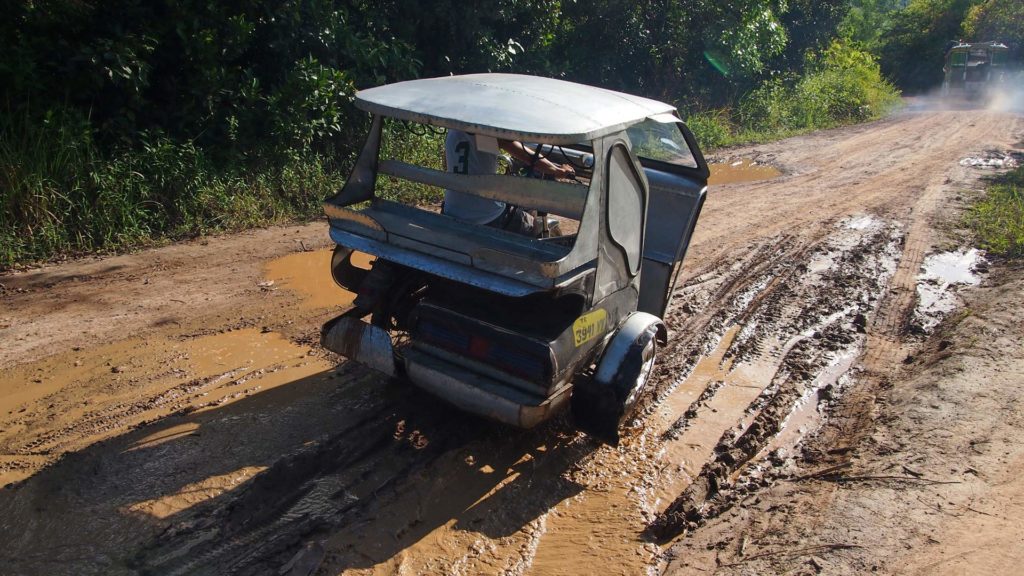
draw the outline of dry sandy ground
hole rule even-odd
[[[1021,271],[996,265],[982,287],[962,292],[968,304],[929,334],[916,314],[920,268],[927,254],[952,248],[948,227],[984,173],[960,159],[1020,147],[1024,132],[1021,116],[983,111],[919,111],[869,124],[731,152],[782,169],[778,179],[712,187],[668,319],[673,335],[657,366],[657,399],[618,450],[596,444],[561,421],[524,433],[466,417],[435,400],[323,352],[316,344],[319,325],[344,309],[350,296],[329,284],[325,223],[276,228],[0,276],[0,484],[0,565],[11,574],[416,574],[539,574],[739,572],[1007,572],[1021,556],[1020,484]]]

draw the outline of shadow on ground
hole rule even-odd
[[[14,574],[168,574],[275,573],[305,542],[329,539],[337,549],[354,551],[328,559],[338,567],[367,566],[388,559],[454,518],[457,530],[477,531],[495,537],[514,533],[561,500],[579,492],[580,487],[562,479],[561,473],[591,449],[576,441],[570,449],[559,449],[568,437],[558,425],[531,432],[516,431],[469,417],[418,391],[395,383],[386,384],[375,374],[353,365],[344,365],[220,407],[162,419],[69,455],[29,479],[0,491],[0,539],[6,542],[0,560]]]

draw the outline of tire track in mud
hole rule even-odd
[[[588,490],[547,515],[546,530],[531,570],[539,573],[573,571],[570,559],[586,557],[605,566],[610,572],[636,573],[657,565],[661,554],[638,533],[649,523],[656,523],[662,497],[671,500],[701,476],[702,464],[722,458],[718,445],[753,430],[742,443],[753,453],[746,460],[762,460],[761,449],[749,440],[756,436],[770,443],[786,428],[788,416],[802,403],[809,386],[822,387],[838,378],[853,361],[849,358],[841,371],[822,361],[835,359],[849,333],[860,339],[866,317],[876,304],[896,258],[899,232],[894,226],[865,217],[819,228],[819,234],[781,234],[750,246],[747,257],[732,263],[711,263],[679,288],[669,314],[674,332],[655,375],[657,400],[646,408],[618,450],[600,449],[583,459],[575,476]],[[837,372],[816,382],[820,372]],[[832,258],[809,267],[819,256]],[[785,440],[794,445],[802,436]],[[787,378],[801,385],[786,384]]]
[[[737,427],[723,434],[715,446],[711,457],[694,480],[648,527],[652,536],[663,541],[697,527],[698,523],[723,511],[742,492],[729,490],[738,473],[756,459],[768,456],[764,452],[785,429],[789,417],[805,402],[814,399],[816,411],[819,392],[830,398],[838,393],[838,377],[849,368],[863,343],[868,317],[874,314],[896,266],[901,235],[897,227],[877,221],[853,219],[840,223],[840,232],[807,249],[808,263],[782,272],[761,293],[759,299],[734,318],[744,326],[729,344],[726,355],[731,357],[733,371],[741,364],[762,361],[769,356],[776,367],[766,386],[744,412]],[[703,393],[685,412],[692,417],[714,397]],[[744,479],[744,489],[755,489],[761,478]],[[672,427],[675,438],[686,423],[678,421]]]
[[[824,368],[826,353],[852,344],[846,333],[863,327],[863,312],[841,309],[840,303],[852,301],[847,288],[859,286],[857,280],[872,276],[862,270],[825,279],[807,279],[819,273],[800,263],[837,251],[847,259],[838,263],[841,270],[857,264],[848,261],[869,250],[866,245],[884,246],[893,244],[879,241],[881,233],[846,248],[829,245],[830,229],[816,235],[786,234],[754,244],[742,260],[711,265],[677,290],[676,302],[667,316],[675,336],[661,356],[669,361],[660,367],[656,385],[657,401],[643,413],[645,421],[687,376],[700,356],[710,353],[730,325],[743,326],[725,354],[732,364],[775,363],[777,369],[750,405],[742,407],[736,415],[736,425],[727,430],[715,447],[715,455],[691,486],[704,485],[705,499],[718,489],[709,480],[723,475],[722,462],[732,462],[732,470],[751,460],[780,429],[816,373]],[[358,481],[349,469],[362,462],[399,461],[391,476],[376,478],[379,483],[372,495],[373,508],[385,508],[410,488],[402,485],[415,469],[430,468],[443,452],[443,439],[455,433],[443,423],[434,431],[435,443],[430,451],[412,453],[394,449],[391,445],[372,443],[372,449],[353,456],[350,452],[353,436],[348,432],[334,436],[311,453],[328,453],[329,466],[313,466],[307,453],[286,457],[257,477],[252,486],[221,505],[206,529],[185,522],[142,556],[142,564],[153,565],[168,573],[188,573],[200,565],[242,574],[281,565],[310,538],[336,532],[353,523],[365,522],[366,504],[346,497],[357,490]],[[674,441],[719,391],[713,384],[705,389],[696,403],[655,440],[665,444]],[[372,424],[359,436],[384,439],[394,419]],[[585,457],[578,467],[584,470],[602,466],[601,457]],[[199,563],[175,564],[178,554],[203,560]],[[247,519],[239,522],[237,510],[247,510]],[[277,491],[269,498],[250,495]],[[547,533],[558,527],[547,521]],[[689,488],[686,495],[692,497],[697,488]],[[672,517],[672,505],[662,517]],[[814,324],[824,315],[826,322]],[[272,506],[266,502],[288,502]]]
[[[489,483],[473,469],[491,469],[486,474],[499,475],[505,466],[531,477],[557,478],[581,454],[592,449],[588,443],[568,439],[569,448],[559,451],[552,443],[566,441],[556,427],[520,433],[510,441],[506,429],[461,414],[407,386],[391,384],[403,396],[389,399],[348,427],[313,445],[283,457],[238,490],[189,510],[158,537],[141,547],[131,564],[153,574],[273,574],[310,547],[321,548],[323,542],[338,541],[324,560],[338,571],[375,565],[380,559],[370,548],[406,540],[416,542],[424,533],[448,520],[423,502],[421,487],[430,478],[441,480],[440,498],[454,500],[453,509],[463,513],[455,528],[462,534],[472,534],[467,529],[511,532],[519,551],[501,558],[509,571],[529,566],[531,540],[534,547],[543,531],[543,518],[536,518],[548,505],[580,491],[570,483],[558,481],[547,495],[531,494],[530,482],[519,482],[515,476]],[[498,547],[478,543],[434,572],[452,573],[459,566],[468,568]],[[513,510],[487,499],[500,492],[499,499],[533,502]],[[546,456],[547,449],[531,450],[537,445],[551,446],[552,457]],[[367,383],[378,378],[367,373]],[[440,514],[449,508],[442,501]],[[474,474],[480,486],[472,486]]]
[[[277,333],[247,329],[239,331],[222,330],[212,335],[181,339],[155,338],[148,342],[132,339],[102,348],[98,354],[73,354],[48,360],[0,375],[0,386],[23,386],[13,395],[19,402],[7,400],[10,410],[0,418],[0,473],[35,468],[104,439],[174,415],[183,416],[197,411],[219,407],[257,394],[295,377],[311,374],[321,366],[300,347],[286,340]],[[148,366],[160,366],[159,372],[150,373]],[[83,396],[82,389],[91,390],[91,394]]]
[[[290,559],[322,541],[323,573],[391,571],[413,573],[581,572],[581,562],[624,574],[656,570],[662,551],[639,535],[643,527],[666,525],[665,535],[697,525],[732,505],[734,498],[771,480],[800,438],[801,419],[840,398],[843,403],[866,391],[861,382],[897,359],[906,310],[912,309],[914,277],[928,244],[928,223],[947,191],[945,178],[964,180],[945,168],[966,142],[977,141],[987,132],[1003,133],[999,118],[924,114],[836,131],[771,148],[789,156],[793,170],[771,182],[720,189],[702,219],[682,284],[667,319],[673,334],[659,358],[654,382],[656,395],[618,451],[600,447],[557,422],[543,430],[513,433],[478,422],[422,398],[355,397],[352,373],[335,391],[329,383],[304,398],[344,409],[318,412],[315,426],[286,420],[297,432],[268,451],[245,448],[247,456],[220,468],[201,467],[178,482],[155,483],[126,499],[129,505],[161,498],[174,499],[178,489],[245,470],[262,470],[238,485],[214,481],[220,492],[208,498],[178,499],[172,515],[110,519],[121,511],[107,508],[110,526],[153,526],[161,535],[82,540],[120,562],[125,541],[134,566],[155,573],[274,573]],[[3,441],[24,450],[26,460],[56,457],[30,455],[80,449],[83,444],[179,409],[176,398],[164,397],[153,412],[144,407],[162,391],[127,389],[133,382],[111,382],[109,364],[91,384],[105,399],[84,416],[81,438],[51,430],[39,445]],[[258,271],[233,290],[244,297],[245,315],[256,299],[275,330],[297,319],[291,339],[314,324],[309,317],[280,310],[279,293],[257,290]],[[60,486],[88,479],[99,456],[112,461],[100,469],[104,475],[127,471],[100,445],[83,465],[55,465],[45,481]],[[55,553],[45,529],[22,529],[35,544],[19,544],[25,555],[73,569],[71,552]],[[241,422],[207,427],[202,438],[176,447],[177,462],[196,462],[179,455],[201,445],[212,454],[230,442],[211,439],[219,433],[249,434]],[[70,414],[58,412],[52,425],[13,414],[0,425],[26,437],[82,415],[81,407]],[[851,228],[834,219],[863,212],[906,223],[905,232],[885,221],[879,230]],[[222,418],[266,418],[269,403],[290,395],[283,394],[216,415]],[[876,261],[897,246],[905,233],[904,252],[888,288]],[[198,320],[181,311],[189,340],[209,333],[228,317]],[[863,346],[867,350],[856,387],[844,392],[843,376]],[[21,501],[54,495],[34,479],[24,483]],[[189,302],[225,288],[207,275],[191,273],[203,287]],[[357,424],[290,452],[331,427],[334,416]],[[155,462],[156,453],[134,458],[166,474],[177,464]],[[209,267],[209,253],[226,251],[217,244],[189,258]],[[161,384],[201,385],[203,380],[155,377]],[[197,405],[207,400],[198,389],[177,391]],[[47,398],[32,400],[36,414],[46,415]],[[380,380],[353,370],[367,385]],[[96,294],[116,285],[104,279]],[[187,284],[178,275],[160,281]],[[262,242],[254,260],[266,256]],[[93,510],[111,500],[95,500]]]
[[[391,405],[385,405],[368,413],[331,437],[279,460],[230,497],[192,510],[137,554],[132,563],[148,574],[174,575],[193,574],[275,574],[291,554],[310,538],[326,534],[358,516],[359,512],[397,482],[444,451],[446,443],[429,439]],[[438,424],[428,417],[421,424]]]
[[[718,266],[695,276],[679,290],[670,317],[677,320],[695,307],[708,312],[686,318],[674,330],[678,335],[664,353],[669,362],[660,368],[656,383],[659,400],[647,408],[622,450],[596,450],[589,441],[577,436],[535,478],[541,491],[568,481],[586,492],[554,490],[570,499],[551,501],[551,509],[571,500],[585,517],[589,499],[597,502],[618,492],[640,494],[638,518],[633,511],[608,533],[637,533],[649,520],[657,527],[651,495],[689,482],[685,477],[674,477],[666,461],[690,424],[700,427],[699,405],[687,411],[688,417],[663,422],[658,413],[692,369],[696,359],[712,350],[729,326],[743,326],[725,352],[731,366],[758,364],[775,367],[749,405],[735,406],[721,437],[712,447],[712,459],[689,486],[703,486],[704,501],[718,492],[721,478],[753,459],[776,434],[815,378],[837,351],[856,345],[859,316],[870,312],[880,280],[878,257],[895,244],[897,233],[879,222],[877,229],[844,244],[833,237],[860,233],[846,228],[819,239],[788,236],[762,241],[741,262]],[[383,557],[354,560],[358,550],[342,551],[358,540],[357,532],[374,526],[382,516],[402,517],[424,475],[450,475],[463,437],[478,438],[480,433],[415,407],[389,404],[376,413],[312,449],[286,457],[256,477],[250,486],[213,505],[199,508],[140,553],[137,563],[163,574],[255,574],[280,568],[310,541],[328,540],[327,563],[333,568],[377,565]],[[541,570],[556,551],[569,559],[573,542],[556,541],[572,531],[560,513],[547,509],[534,521],[521,518],[505,527],[513,535],[479,540],[455,560],[415,559],[412,565],[452,573],[475,573],[498,565]],[[426,448],[409,449],[413,441],[394,434],[395,426],[415,413],[432,440]],[[394,524],[396,538],[419,531],[409,545],[426,535],[413,517]],[[486,493],[481,499],[495,498],[489,509],[515,508],[512,494]],[[539,443],[550,443],[561,432],[556,428],[523,434]],[[639,472],[624,483],[607,477],[607,470],[631,468]],[[659,553],[638,539],[634,545],[647,550],[639,565],[648,565]],[[482,440],[481,450],[496,449],[505,439]],[[803,262],[835,258],[813,271]],[[701,406],[713,401],[718,390],[710,386]],[[698,488],[687,488],[684,494],[692,499]],[[674,518],[672,505],[662,518]],[[445,538],[474,538],[448,534]]]
[[[400,401],[391,402],[353,426],[310,449],[281,458],[273,467],[257,475],[247,487],[207,506],[198,507],[143,549],[136,559],[137,565],[151,567],[152,573],[169,574],[208,573],[254,574],[280,567],[307,542],[367,521],[367,508],[386,509],[412,490],[414,470],[434,468],[440,455],[457,447],[460,426],[449,420],[439,420]],[[715,287],[711,300],[724,301],[741,289],[749,293],[739,299],[758,300],[757,281],[771,280],[771,265],[779,266],[801,248],[791,237],[764,243],[727,274],[714,270],[707,272],[704,289]],[[408,450],[394,428],[414,413],[431,432],[432,441],[427,449]],[[590,442],[578,437],[568,452],[591,451]],[[528,567],[531,554],[525,553],[516,563]],[[372,481],[358,470],[377,469]],[[671,359],[682,345],[678,342],[665,355]],[[353,445],[368,445],[370,449],[353,451]],[[721,309],[717,316],[728,319],[729,313]],[[468,574],[471,558],[463,558]],[[737,306],[733,313],[742,313],[745,308]],[[479,429],[464,435],[477,437]]]
[[[214,389],[231,387],[243,384],[251,377],[260,377],[265,371],[258,371],[237,379],[233,377],[243,370],[231,370],[211,377],[195,379],[163,391],[155,395],[130,402],[121,402],[106,406],[99,410],[88,411],[68,425],[38,434],[26,443],[9,445],[4,449],[16,455],[54,455],[68,450],[91,438],[101,436],[111,431],[129,429],[145,423],[144,414],[159,410],[182,414],[197,409],[194,402]],[[242,393],[253,393],[257,388],[245,389]]]

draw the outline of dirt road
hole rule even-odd
[[[720,161],[750,159],[779,168],[783,175],[766,181],[712,186],[668,319],[672,335],[657,368],[658,399],[619,449],[600,446],[558,421],[527,433],[472,419],[426,396],[324,352],[316,344],[319,326],[350,302],[327,278],[326,224],[277,228],[0,276],[0,485],[0,565],[11,574],[591,574],[685,573],[710,571],[928,570],[932,547],[965,525],[947,521],[968,506],[978,511],[961,540],[981,530],[1001,531],[1020,550],[1020,522],[992,503],[1019,502],[1022,455],[1007,434],[1022,435],[1014,389],[1021,381],[1020,271],[1004,271],[971,296],[972,322],[944,321],[930,337],[939,309],[922,283],[948,299],[949,284],[919,276],[927,255],[952,249],[948,226],[984,172],[959,160],[1022,146],[1024,120],[1018,115],[979,111],[917,111],[878,122],[734,151]],[[997,387],[965,378],[958,361]],[[968,566],[978,546],[964,545],[958,558]],[[997,352],[986,345],[986,331],[1002,334]]]

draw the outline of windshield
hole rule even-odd
[[[679,127],[679,123],[664,123],[648,119],[627,129],[627,133],[635,153],[640,158],[670,163],[679,166],[697,169],[698,165]]]

